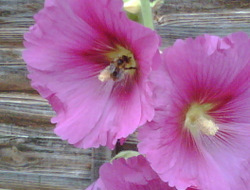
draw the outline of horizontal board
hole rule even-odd
[[[163,15],[171,13],[184,13],[205,12],[218,12],[222,10],[230,10],[250,8],[250,1],[248,0],[177,0],[179,1],[173,0],[164,0],[164,2],[162,6],[158,11],[159,15]]]
[[[2,66],[15,65],[24,65],[24,63],[22,57],[22,50],[24,49],[10,48],[1,48],[0,51],[0,65],[2,69]]]
[[[51,131],[40,128],[33,129],[26,127],[22,130],[20,126],[0,124],[0,182],[0,187],[19,189],[35,189],[42,186],[51,189],[72,189],[82,189],[91,183],[91,172],[93,165],[91,161],[92,159],[92,150],[90,149],[84,150],[73,147],[66,142],[62,141],[57,137]],[[33,133],[28,133],[30,131]]]
[[[198,13],[174,14],[162,16],[158,21],[159,25],[157,28],[158,34],[162,37],[163,41],[163,47],[166,47],[172,45],[176,39],[182,39],[190,37],[193,37],[204,34],[204,33],[209,34],[221,36],[225,36],[231,33],[239,31],[244,31],[250,35],[250,9],[247,9],[243,11],[229,11],[218,13]]]
[[[0,13],[1,17],[14,17],[18,18],[22,17],[25,18],[27,14],[29,16],[30,16],[39,11],[43,6],[43,4],[44,0],[1,0],[0,3]]]
[[[0,92],[3,91],[29,91],[35,93],[35,91],[31,88],[30,83],[26,76],[27,74],[26,64],[24,63],[21,55],[22,51],[22,49],[5,48],[1,48],[3,49],[0,49]]]
[[[98,168],[105,162],[110,160],[111,156],[111,151],[105,148],[94,149],[87,149],[85,150],[76,148],[62,140],[53,133],[54,126],[50,122],[50,118],[55,115],[47,101],[42,98],[38,95],[19,93],[0,93],[0,188],[28,189],[34,189],[38,188],[43,189],[82,189],[89,185],[94,180],[98,177]],[[34,183],[29,182],[34,181]]]
[[[74,147],[53,134],[52,128],[45,128],[41,126],[36,128],[25,126],[18,126],[11,124],[0,123],[0,188],[27,189],[69,189],[84,189],[98,177],[98,168],[105,162],[109,161],[111,157],[111,151],[105,148],[93,149],[87,149],[85,150]]]
[[[18,93],[0,93],[0,122],[5,123],[11,123],[20,125],[25,126],[27,125],[35,127],[36,126],[40,126],[44,127],[48,126],[52,126],[50,123],[50,119],[54,114],[50,106],[47,102],[47,101],[40,97],[41,96]]]
[[[62,177],[58,176],[57,177],[51,176],[46,176],[39,174],[30,174],[18,172],[2,171],[0,171],[0,190],[5,189],[2,190],[56,190],[84,190],[87,186],[83,184],[88,184],[90,180],[86,180],[79,178],[71,178],[69,181],[69,178]],[[16,185],[19,184],[19,186]]]

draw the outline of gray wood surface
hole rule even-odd
[[[24,63],[21,57],[23,35],[34,22],[32,17],[37,11],[43,7],[43,0],[0,0],[0,188],[17,190],[46,189],[60,189],[64,190],[83,189],[98,177],[98,169],[100,165],[111,157],[111,152],[105,148],[84,150],[75,148],[60,139],[53,134],[53,126],[50,122],[50,118],[54,115],[54,113],[46,100],[42,99],[30,86],[29,81],[26,77],[27,71]],[[178,38],[193,37],[204,33],[208,33],[221,36],[237,31],[244,31],[250,34],[250,0],[176,0],[165,0],[164,4],[155,11],[155,23],[156,29],[162,37],[162,48],[169,46]],[[133,136],[123,147],[119,146],[116,151],[133,148],[136,140]]]

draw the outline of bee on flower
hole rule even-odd
[[[46,98],[56,112],[56,116],[51,121],[56,124],[55,133],[63,139],[76,146],[82,148],[105,146],[113,149],[118,139],[125,138],[135,131],[137,127],[152,119],[154,114],[153,106],[151,101],[152,91],[147,81],[152,65],[157,62],[158,48],[160,41],[156,32],[128,19],[122,8],[123,4],[121,0],[46,0],[44,8],[35,16],[35,23],[25,35],[23,58],[27,64],[32,86],[40,93],[42,97]]]

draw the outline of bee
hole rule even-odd
[[[103,82],[109,80],[109,79],[113,79],[115,81],[119,81],[117,80],[123,79],[124,75],[126,70],[134,70],[137,68],[135,67],[125,67],[130,64],[131,59],[132,58],[125,55],[124,55],[120,57],[111,62],[109,66],[108,66],[102,71],[98,77],[99,80]]]

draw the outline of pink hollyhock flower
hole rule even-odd
[[[240,172],[241,176],[240,175],[242,182],[243,183],[234,184],[233,188],[231,189],[239,190],[237,189],[242,190],[243,188],[243,190],[247,189],[248,190],[250,189],[250,169],[249,171],[250,165],[250,159],[248,160],[247,160],[243,162],[241,167],[242,171]]]
[[[149,164],[143,156],[139,154],[139,156],[130,158],[126,160],[123,158],[118,159],[113,161],[113,163],[107,163],[102,166],[99,171],[100,176],[98,180],[85,190],[119,190],[117,189],[126,190],[176,190],[176,188],[170,186],[166,183],[164,183],[152,169]],[[188,188],[188,190],[196,190],[192,188]]]
[[[246,34],[242,33],[235,33],[226,37],[222,38],[215,36],[206,35],[198,37],[195,39],[177,40],[174,46],[164,51],[163,56],[164,67],[162,72],[165,72],[153,81],[157,87],[156,89],[157,105],[154,120],[139,129],[138,139],[141,141],[138,146],[140,153],[145,154],[153,169],[158,173],[162,180],[168,182],[171,186],[175,186],[180,189],[184,189],[191,185],[198,187],[203,190],[235,190],[235,187],[241,187],[240,190],[249,190],[245,182],[250,180],[249,169],[244,169],[243,163],[250,158],[250,123],[249,119],[250,113],[250,40]]]
[[[54,132],[63,139],[76,146],[82,148],[97,147],[101,145],[113,148],[118,138],[125,138],[135,131],[137,127],[152,119],[154,112],[151,102],[151,91],[146,81],[155,57],[158,53],[159,38],[156,32],[128,19],[122,9],[122,0],[46,0],[44,9],[34,16],[36,23],[24,37],[26,49],[23,53],[23,57],[27,64],[32,85],[40,94],[50,102],[57,115],[51,121],[57,124]]]

